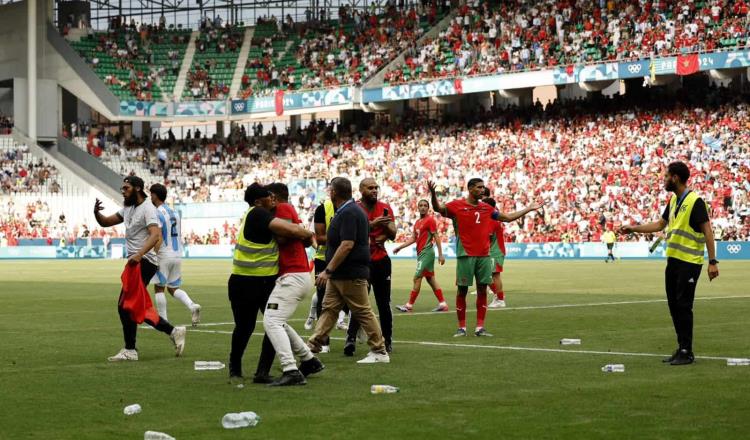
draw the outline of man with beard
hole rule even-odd
[[[392,208],[388,204],[378,201],[379,186],[373,178],[366,178],[361,181],[359,188],[362,197],[357,203],[367,216],[369,227],[370,259],[369,284],[372,288],[378,309],[382,334],[385,340],[385,346],[388,353],[392,353],[392,312],[390,308],[391,294],[391,261],[385,248],[385,241],[395,239],[397,232]],[[356,348],[356,339],[360,326],[352,316],[347,333],[347,338],[344,348],[344,355],[353,356]]]
[[[667,265],[665,273],[665,283],[668,305],[677,337],[678,349],[662,361],[673,365],[686,365],[694,362],[692,342],[693,336],[693,305],[696,288],[704,259],[704,247],[708,250],[709,263],[707,271],[710,282],[719,275],[714,238],[706,204],[700,197],[686,186],[690,173],[688,166],[682,162],[674,162],[669,164],[664,176],[664,188],[673,193],[668,204],[659,220],[641,225],[625,225],[621,227],[621,233],[653,233],[667,229],[666,244]]]
[[[147,286],[157,271],[157,256],[154,250],[160,243],[160,234],[159,223],[156,208],[152,203],[146,201],[146,195],[143,190],[144,186],[143,180],[136,176],[128,176],[124,180],[121,190],[124,200],[124,207],[115,214],[106,217],[101,213],[103,209],[102,202],[96,198],[94,213],[97,223],[102,227],[109,227],[125,223],[127,257],[129,265],[140,265],[143,287]],[[108,358],[109,361],[137,361],[136,339],[137,325],[128,312],[123,307],[123,291],[118,302],[118,311],[122,326],[125,344],[124,348],[114,356]],[[180,356],[184,349],[186,331],[185,327],[174,327],[165,319],[160,317],[157,323],[147,318],[145,322],[157,330],[169,335],[175,347],[176,355]]]
[[[396,307],[400,312],[411,312],[414,304],[419,294],[423,277],[427,280],[439,302],[433,312],[447,312],[449,309],[434,273],[435,253],[433,245],[437,245],[439,265],[443,265],[445,261],[442,251],[442,247],[437,230],[437,224],[433,215],[429,215],[429,202],[423,199],[418,201],[418,211],[421,217],[414,225],[414,233],[411,239],[394,249],[394,254],[415,243],[417,244],[417,266],[413,281],[413,288],[407,303]]]
[[[275,236],[306,241],[312,239],[312,233],[300,226],[275,217],[271,212],[276,205],[272,193],[265,186],[254,183],[246,189],[244,198],[250,207],[243,216],[234,251],[232,273],[228,282],[228,294],[231,305],[235,326],[232,334],[229,367],[230,381],[242,383],[242,357],[255,327],[258,312],[265,313],[269,297],[274,288],[279,270],[279,247]],[[274,380],[269,373],[276,353],[267,334],[264,338],[258,365],[253,382],[271,384]]]

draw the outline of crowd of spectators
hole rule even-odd
[[[0,150],[0,195],[9,195],[27,193],[38,193],[43,192],[56,193],[60,192],[60,186],[58,182],[58,169],[42,160],[32,157],[27,146],[14,146],[12,147],[3,146]]]
[[[546,0],[530,2],[524,0],[496,1],[462,0],[451,24],[436,37],[419,46],[412,45],[406,52],[405,64],[386,73],[385,82],[397,83],[411,80],[481,74],[491,74],[605,61],[659,57],[688,52],[703,52],[735,47],[750,47],[750,27],[749,6],[747,0],[676,0],[664,1],[616,0],[587,1],[583,0]]]
[[[202,99],[221,100],[226,99],[229,95],[232,78],[243,39],[243,29],[237,26],[230,26],[222,27],[222,17],[218,16],[213,20],[204,20],[201,25],[201,33],[195,43],[196,51],[193,61],[193,66],[187,75],[185,90],[189,92],[189,97],[197,100]]]
[[[302,23],[295,23],[288,15],[283,23],[273,16],[266,21],[278,24],[278,32],[253,41],[263,50],[259,56],[248,58],[247,67],[254,70],[254,78],[246,74],[243,78],[241,94],[245,96],[252,94],[259,95],[272,93],[276,89],[292,90],[337,87],[347,85],[361,85],[364,80],[378,71],[407,48],[416,42],[430,26],[435,25],[439,16],[437,1],[419,3],[412,6],[390,4],[380,13],[375,10],[375,3],[370,11],[344,6],[340,7],[337,21],[318,17]],[[287,52],[294,52],[294,62],[284,62],[281,58]],[[275,41],[288,41],[280,52]],[[446,11],[447,3],[442,3]]]
[[[103,157],[118,156],[121,173],[136,172],[150,181],[163,181],[175,192],[173,202],[240,201],[245,187],[254,181],[294,183],[291,200],[308,220],[323,194],[324,181],[336,175],[347,175],[356,182],[365,177],[373,177],[382,185],[381,197],[394,207],[402,239],[417,218],[416,201],[426,195],[425,180],[434,178],[445,198],[462,196],[467,177],[483,176],[503,210],[511,211],[535,201],[545,203],[544,215],[531,215],[522,222],[507,225],[508,241],[597,241],[605,228],[656,217],[669,197],[662,187],[662,171],[670,161],[683,160],[690,164],[693,174],[689,185],[708,201],[717,235],[723,239],[750,239],[750,108],[747,97],[714,90],[703,94],[691,89],[689,97],[652,96],[637,103],[627,97],[551,104],[544,110],[540,104],[530,108],[480,112],[460,122],[427,123],[407,116],[400,126],[376,127],[359,134],[324,122],[311,124],[304,132],[247,136],[243,128],[235,129],[227,140],[195,138],[149,148],[144,145],[114,148]],[[447,238],[453,234],[447,222],[439,223]]]

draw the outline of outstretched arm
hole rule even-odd
[[[620,229],[620,233],[624,234],[637,233],[653,233],[661,231],[667,226],[667,222],[663,219],[656,220],[657,221],[641,225],[623,225]]]
[[[500,212],[498,218],[498,220],[505,222],[511,222],[523,217],[529,213],[533,211],[541,209],[544,206],[540,204],[534,204],[521,210],[507,214]]]

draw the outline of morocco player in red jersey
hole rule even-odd
[[[417,244],[417,268],[413,279],[414,283],[408,302],[402,306],[396,306],[397,310],[404,312],[410,312],[419,294],[423,277],[427,280],[439,302],[438,306],[432,311],[441,312],[448,311],[449,309],[442,292],[434,275],[434,268],[435,256],[434,245],[437,244],[438,258],[440,266],[445,263],[440,240],[437,230],[437,224],[434,217],[429,214],[429,204],[427,200],[423,199],[418,202],[420,218],[414,225],[414,233],[411,239],[394,249],[394,254],[415,243]]]
[[[475,336],[491,336],[484,328],[487,305],[487,287],[492,281],[492,259],[490,255],[490,236],[495,220],[509,222],[520,218],[530,212],[541,208],[541,205],[533,205],[523,210],[508,214],[502,214],[489,205],[480,201],[484,196],[486,188],[482,179],[473,178],[468,181],[468,196],[464,199],[457,199],[442,206],[437,197],[435,184],[428,180],[428,186],[431,194],[433,209],[442,215],[452,219],[457,237],[456,248],[457,265],[456,274],[457,296],[456,305],[459,327],[455,335],[457,337],[466,336],[466,295],[475,278],[477,283],[477,322],[475,332]]]
[[[502,285],[501,273],[503,272],[503,268],[506,251],[504,239],[504,228],[502,222],[496,221],[491,231],[490,240],[490,255],[493,259],[493,265],[492,284],[489,286],[495,297],[492,302],[487,306],[490,308],[502,308],[506,306],[505,301],[505,297]],[[482,201],[496,208],[496,201],[490,197],[486,197]]]

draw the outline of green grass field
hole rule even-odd
[[[748,438],[750,430],[749,367],[727,367],[725,360],[706,357],[749,357],[750,275],[747,262],[721,262],[721,277],[710,284],[703,273],[696,299],[695,350],[699,358],[693,366],[673,367],[661,364],[659,355],[671,353],[676,344],[663,293],[663,262],[551,262],[509,261],[504,276],[509,308],[488,313],[487,328],[495,337],[454,339],[455,313],[394,314],[394,351],[390,365],[356,365],[368,349],[360,344],[354,359],[342,355],[342,339],[334,339],[331,353],[320,355],[327,368],[303,387],[277,389],[251,384],[240,390],[227,384],[227,371],[193,371],[193,360],[227,360],[232,324],[226,289],[230,261],[187,260],[182,271],[185,289],[203,306],[203,325],[189,332],[184,358],[175,358],[168,337],[151,330],[139,330],[140,362],[111,364],[105,360],[123,346],[116,305],[122,261],[54,261],[0,262],[0,439],[141,439],[146,430],[162,431],[181,439],[261,438],[265,439],[512,438],[670,438]],[[406,301],[411,284],[413,261],[399,261],[394,264],[393,305]],[[219,422],[224,413],[253,410],[263,418],[257,427],[225,431]],[[189,314],[179,302],[169,299],[169,319],[174,323],[189,323]],[[261,337],[253,336],[244,362],[245,373],[253,373]],[[425,284],[414,312],[429,312],[436,300]],[[438,274],[453,310],[451,261]],[[369,386],[378,383],[400,386],[400,394],[370,395]],[[625,374],[605,374],[599,368],[608,363],[625,363]],[[124,405],[140,402],[144,412],[131,418],[122,414]],[[307,313],[308,299],[292,323],[303,336],[302,322]],[[559,346],[559,338],[582,338],[581,346]],[[474,297],[470,295],[469,328],[475,324]],[[342,338],[343,332],[334,330],[333,337]]]

